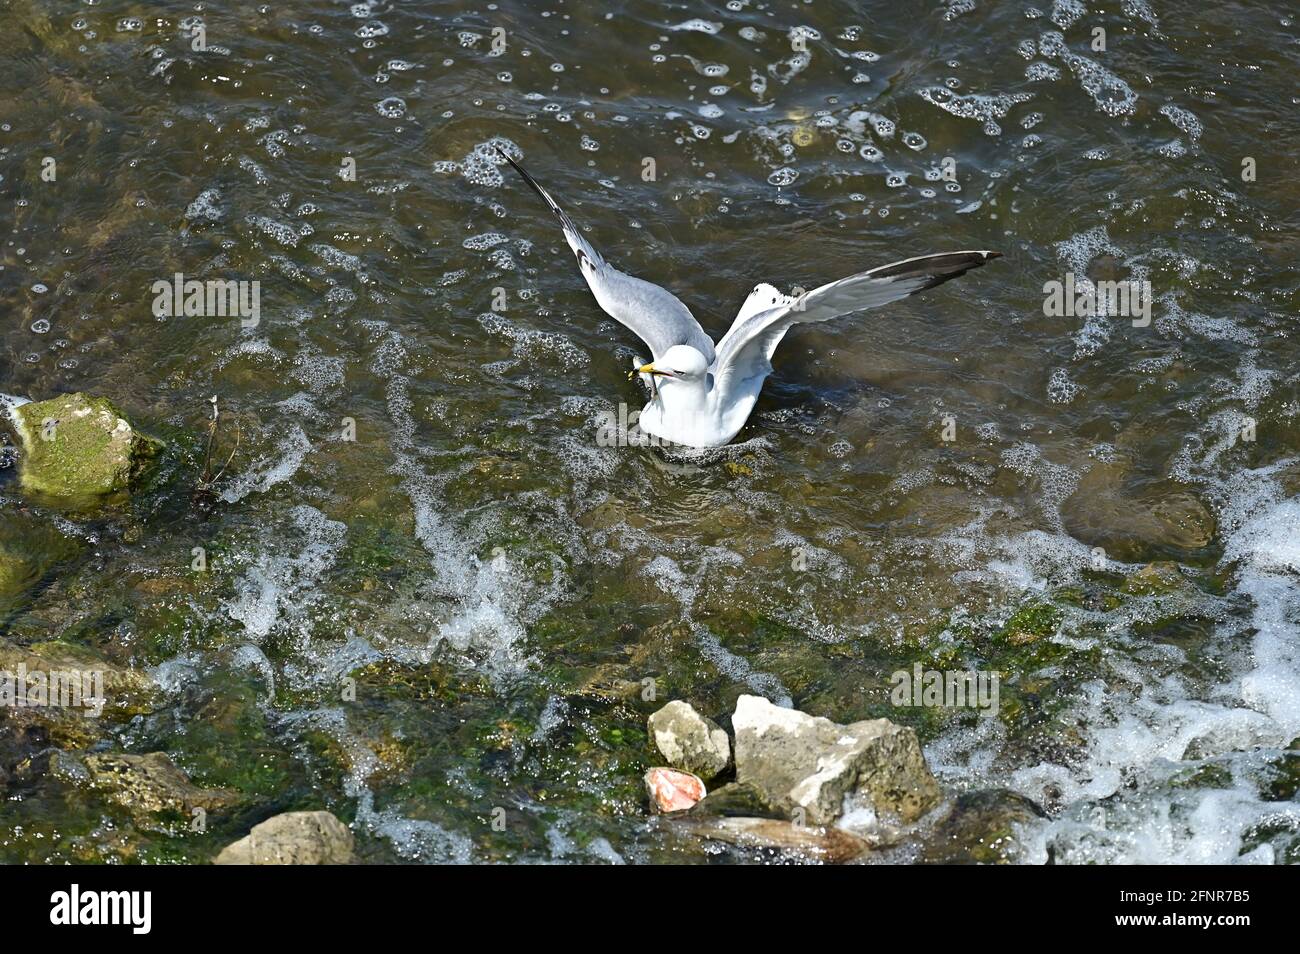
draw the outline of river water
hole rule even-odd
[[[0,473],[6,539],[46,567],[38,584],[0,603],[0,630],[14,644],[61,640],[155,675],[167,691],[157,710],[100,726],[99,750],[168,753],[200,784],[238,790],[244,803],[200,832],[142,827],[75,786],[39,783],[0,806],[0,861],[203,860],[274,811],[327,807],[353,826],[366,861],[658,861],[720,858],[648,820],[639,776],[652,763],[644,717],[671,697],[724,721],[740,693],[757,693],[842,722],[884,716],[915,727],[946,790],[1016,789],[1048,814],[1023,835],[1025,862],[1277,862],[1300,860],[1294,741],[1300,734],[1300,408],[1296,379],[1300,26],[1285,5],[1114,0],[758,3],[141,3],[5,1],[0,32],[0,391],[39,400],[70,390],[105,395],[170,447],[150,485],[109,510],[66,513],[23,498],[11,468]],[[673,289],[716,339],[756,281],[806,288],[911,254],[997,248],[1005,257],[942,287],[881,310],[790,332],[751,421],[728,450],[694,455],[603,441],[601,424],[644,399],[624,373],[642,346],[594,305],[547,210],[492,154],[493,143],[515,152],[618,267]],[[914,666],[1000,672],[998,713],[892,706],[890,674]],[[175,276],[260,282],[260,319],[155,316],[152,284]],[[1135,280],[1151,291],[1150,316],[1044,314],[1045,283]],[[210,395],[225,412],[219,444],[239,447],[206,512],[190,501]]]

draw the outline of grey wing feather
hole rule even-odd
[[[626,274],[609,265],[582,235],[572,221],[551,196],[521,165],[498,147],[497,151],[542,199],[559,220],[567,243],[575,254],[580,271],[601,308],[640,337],[651,350],[652,359],[656,360],[673,345],[688,344],[701,351],[711,363],[715,355],[714,343],[703,330],[685,304],[662,287]]]
[[[1000,256],[996,251],[960,251],[916,257],[876,268],[827,284],[797,297],[783,296],[771,285],[759,285],[742,306],[731,328],[718,344],[715,377],[720,388],[735,388],[756,375],[769,373],[771,356],[789,328],[798,323],[823,321],[859,311],[881,306],[943,283]]]

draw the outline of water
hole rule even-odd
[[[842,721],[883,715],[916,726],[948,790],[1011,786],[1042,804],[1050,818],[1026,834],[1027,860],[1270,863],[1300,858],[1294,770],[1300,690],[1300,407],[1296,388],[1297,22],[1279,6],[1175,3],[935,3],[930,5],[656,4],[279,4],[231,10],[158,2],[136,18],[102,5],[9,0],[0,37],[0,206],[4,211],[0,390],[37,399],[78,388],[108,396],[173,447],[158,478],[123,509],[60,515],[23,500],[9,470],[0,470],[7,533],[46,566],[38,585],[0,605],[7,640],[82,643],[115,665],[150,669],[167,688],[159,709],[98,727],[100,749],[167,752],[201,784],[237,789],[244,801],[200,832],[142,827],[74,786],[37,779],[0,807],[0,861],[204,860],[273,811],[326,807],[353,825],[367,861],[646,861],[713,857],[646,819],[639,777],[647,766],[645,680],[720,719],[748,691]],[[491,144],[513,145],[613,263],[674,289],[716,338],[757,281],[804,288],[904,256],[954,248],[1000,248],[1001,261],[889,310],[794,331],[737,446],[702,458],[597,443],[599,422],[642,399],[623,375],[640,343],[596,309],[544,207],[492,159]],[[1000,716],[891,707],[888,675],[913,663],[1004,671]],[[172,275],[261,281],[261,321],[153,316],[149,286]],[[1043,285],[1070,272],[1090,280],[1149,280],[1153,321],[1043,315]],[[208,397],[216,393],[241,444],[209,516],[189,502]],[[1006,624],[1026,613],[1049,622],[1037,639],[1013,644]],[[1160,587],[1135,575],[1159,561]]]

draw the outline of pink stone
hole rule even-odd
[[[648,770],[645,776],[645,783],[649,793],[652,807],[660,812],[674,812],[688,809],[706,796],[705,786],[701,779],[690,773],[666,767],[656,767]]]

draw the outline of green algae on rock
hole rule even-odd
[[[1021,827],[1031,826],[1046,817],[1042,809],[1030,799],[1011,790],[994,789],[965,793],[958,797],[947,814],[923,843],[919,860],[928,864],[1010,864],[1018,860],[1024,852],[1018,833]]]
[[[143,671],[111,665],[87,648],[63,642],[46,642],[24,647],[0,637],[0,679],[10,681],[7,687],[0,687],[0,732],[29,733],[47,743],[68,750],[88,750],[104,736],[107,724],[117,723],[152,710],[161,692],[156,682]],[[13,694],[27,692],[32,685],[45,686],[45,699],[40,704],[14,705],[12,700],[5,700],[6,688]]]
[[[159,442],[138,432],[109,400],[77,392],[48,400],[11,407],[10,415],[22,447],[20,481],[26,491],[55,498],[78,499],[96,498],[123,491],[160,448]]]
[[[6,506],[0,509],[0,611],[7,610],[37,584],[57,564],[73,555],[79,548],[79,542],[63,534],[51,523],[23,510]]]
[[[238,801],[238,794],[229,790],[203,788],[194,784],[186,773],[174,764],[164,752],[153,752],[142,755],[111,753],[89,755],[84,758],[91,788],[104,792],[110,799],[139,817],[167,812],[186,816],[196,808],[211,812],[230,807]]]

